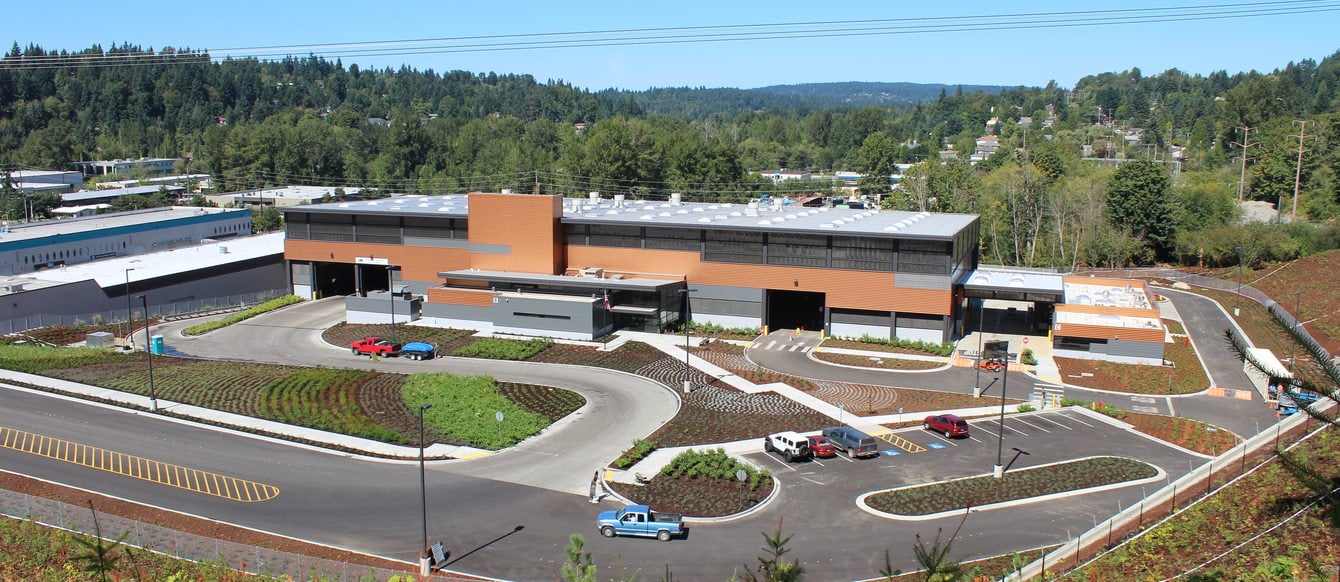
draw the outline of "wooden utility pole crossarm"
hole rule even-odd
[[[1243,201],[1245,189],[1245,167],[1248,159],[1247,152],[1247,148],[1258,145],[1249,141],[1249,135],[1252,128],[1244,127],[1237,128],[1243,130],[1244,135],[1242,143],[1232,141],[1232,144],[1241,147],[1243,151],[1240,160],[1241,165],[1239,186],[1238,199],[1239,204]]]

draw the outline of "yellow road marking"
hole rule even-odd
[[[927,451],[924,447],[902,437],[891,431],[886,430],[886,432],[874,433],[871,435],[884,441],[894,447],[909,453],[918,453]]]
[[[158,461],[6,427],[0,427],[0,447],[36,455],[112,473],[240,502],[257,502],[271,500],[279,494],[279,488],[270,485]]]

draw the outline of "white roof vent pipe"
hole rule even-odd
[[[614,202],[614,206],[617,208],[623,208],[625,201],[625,194],[617,194],[613,196]]]
[[[600,193],[597,191],[589,192],[589,199],[592,204],[598,204],[600,201]]]
[[[745,215],[751,217],[755,217],[759,216],[759,200],[749,200]]]
[[[780,212],[783,208],[783,204],[784,200],[781,197],[773,199],[773,207],[774,211]]]
[[[682,204],[682,193],[671,193],[670,198],[670,205],[678,206]]]

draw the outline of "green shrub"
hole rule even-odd
[[[301,302],[302,298],[295,295],[286,295],[262,303],[240,312],[233,314],[221,319],[208,322],[189,327],[183,330],[184,335],[198,335],[237,323],[256,316],[290,305]]]
[[[433,373],[429,374],[415,374],[406,379],[402,392],[405,404],[416,413],[421,404],[427,403],[433,406],[424,412],[424,422],[434,427],[446,435],[457,438],[484,448],[497,449],[512,445],[539,432],[550,424],[548,420],[521,407],[502,396],[494,378],[485,376],[463,376]],[[496,419],[496,412],[503,412],[504,419],[500,424]]]
[[[1102,402],[1096,403],[1084,400],[1069,398],[1062,398],[1061,406],[1080,406],[1088,408],[1095,411],[1115,418],[1119,418],[1121,413],[1116,407]]]
[[[540,352],[550,345],[553,341],[546,338],[538,338],[524,341],[495,338],[481,338],[456,350],[452,355],[456,356],[506,360],[524,360]]]
[[[1017,412],[1021,413],[1032,412],[1036,410],[1034,407],[1029,404],[1020,404],[1017,409]]]
[[[905,339],[893,338],[895,339],[879,338],[867,335],[858,338],[842,337],[833,338],[841,340],[890,346],[922,351],[941,356],[948,356],[952,354],[955,348],[953,342],[936,343]]]
[[[613,466],[619,469],[627,469],[641,460],[658,448],[654,441],[646,439],[637,439],[633,441],[633,447],[625,451],[613,462]]]
[[[1033,350],[1029,348],[1025,348],[1020,355],[1020,363],[1027,365],[1035,365],[1038,363]]]
[[[769,471],[760,471],[731,457],[721,447],[707,452],[687,450],[677,456],[661,470],[661,474],[677,478],[682,477],[691,479],[698,477],[734,481],[738,470],[744,470],[748,486],[751,490],[756,489],[767,479],[771,477]]]

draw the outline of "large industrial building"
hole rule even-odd
[[[676,327],[685,320],[731,328],[824,330],[828,335],[945,342],[961,337],[975,323],[973,306],[986,299],[1006,299],[1027,305],[1029,333],[1047,334],[1055,313],[1066,355],[1161,362],[1163,331],[1142,284],[1122,281],[1119,285],[1052,274],[977,270],[979,238],[977,215],[803,207],[782,203],[721,204],[654,201],[500,193],[474,193],[466,195],[421,196],[285,207],[286,231],[285,251],[294,293],[308,297],[345,295],[349,323],[393,321],[588,340],[622,329],[657,332]]]
[[[660,202],[533,195],[475,193],[467,195],[421,196],[284,208],[287,227],[286,253],[296,293],[306,295],[350,294],[350,321],[385,315],[392,310],[428,324],[482,328],[588,339],[622,329],[657,331],[679,324],[686,312],[692,321],[731,327],[805,328],[843,336],[899,337],[938,342],[954,337],[955,281],[976,266],[977,216],[743,204]],[[367,292],[388,290],[392,281],[406,291],[392,308]]]

